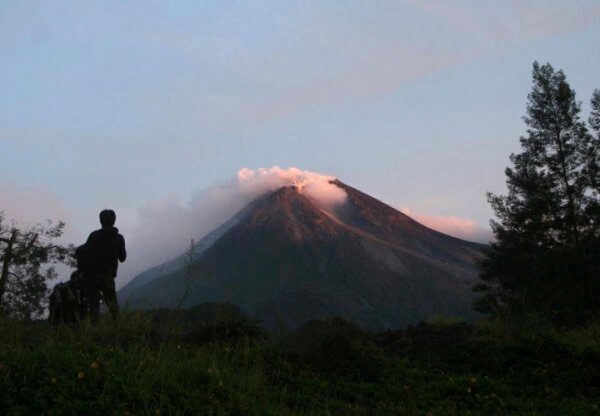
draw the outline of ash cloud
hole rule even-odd
[[[132,226],[123,228],[128,248],[128,259],[120,268],[118,283],[120,287],[143,270],[160,264],[182,253],[189,247],[190,239],[198,240],[221,224],[227,221],[246,205],[258,197],[286,186],[295,186],[315,204],[324,209],[330,209],[346,201],[346,192],[330,182],[336,177],[299,169],[294,167],[286,169],[276,167],[253,169],[245,168],[239,170],[236,177],[219,185],[194,193],[188,201],[184,202],[176,198],[169,198],[158,200],[139,209],[137,219]]]

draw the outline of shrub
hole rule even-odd
[[[283,341],[283,350],[291,357],[299,360],[319,370],[340,373],[358,373],[365,377],[378,377],[385,365],[386,359],[382,350],[373,342],[372,337],[357,326],[341,318],[337,318],[311,321]]]
[[[234,345],[238,345],[246,343],[257,343],[266,340],[266,333],[255,320],[243,319],[234,319],[236,320],[224,321],[209,325],[197,325],[186,331],[181,338],[183,342],[198,345],[203,345],[213,343],[221,343]]]
[[[206,302],[188,309],[180,309],[176,310],[163,308],[144,311],[144,314],[150,318],[156,323],[175,323],[185,326],[204,326],[213,325],[224,322],[240,320],[245,318],[241,311],[235,305],[227,303],[210,302]]]

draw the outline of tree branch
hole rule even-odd
[[[33,248],[38,237],[38,233],[34,234],[30,241],[28,242],[26,246],[20,249],[17,254],[14,255],[17,257],[19,257],[28,252]]]

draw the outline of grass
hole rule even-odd
[[[386,358],[376,377],[348,370],[347,356],[341,369],[330,363],[322,368],[305,363],[302,356],[289,355],[284,345],[290,342],[271,337],[264,341],[189,343],[181,335],[182,329],[173,323],[157,324],[141,314],[128,314],[115,326],[109,321],[101,321],[97,328],[85,323],[75,328],[63,327],[53,330],[42,322],[18,322],[0,319],[0,415],[301,415],[308,414],[331,415],[464,415],[516,414],[535,415],[599,415],[600,381],[600,326],[596,324],[570,331],[545,330],[533,336],[509,330],[500,322],[486,322],[473,327],[450,320],[438,319],[410,330],[388,334],[386,339],[374,337]],[[425,351],[436,343],[448,346]]]

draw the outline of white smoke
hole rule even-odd
[[[194,193],[188,201],[184,202],[174,198],[158,200],[141,208],[134,226],[121,229],[127,239],[128,259],[120,268],[118,281],[121,285],[143,270],[159,264],[184,252],[193,237],[196,241],[232,217],[249,203],[260,196],[287,186],[295,186],[316,205],[324,209],[329,209],[344,202],[347,196],[344,190],[330,183],[335,177],[298,169],[293,167],[286,169],[276,167],[253,169],[244,168],[239,170],[235,178],[217,186]]]
[[[330,182],[336,179],[335,177],[302,170],[293,167],[286,169],[282,169],[278,167],[262,168],[256,170],[244,168],[239,171],[237,175],[237,182],[242,193],[248,193],[254,198],[259,195],[270,191],[274,191],[280,188],[293,185],[299,189],[299,191],[305,195],[318,206],[325,209],[329,209],[344,202],[347,196],[345,191]]]

